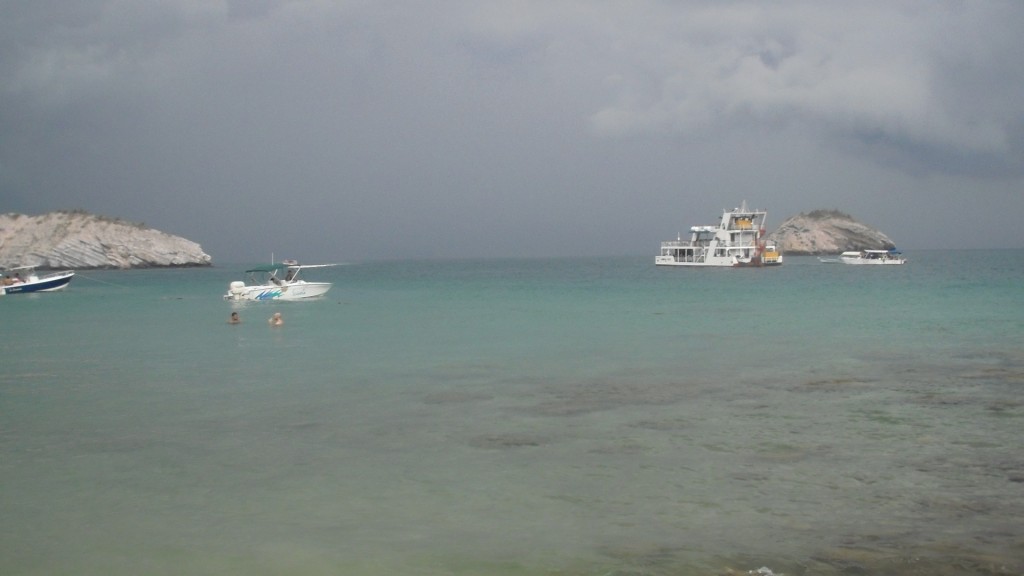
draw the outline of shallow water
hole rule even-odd
[[[4,327],[19,327],[0,352],[5,378],[0,394],[0,574],[33,574],[725,574],[767,567],[777,574],[1020,574],[1024,569],[1024,450],[1020,443],[1024,407],[1024,252],[910,252],[908,266],[864,268],[790,257],[782,268],[757,270],[673,270],[654,267],[648,258],[353,263],[318,275],[336,286],[316,302],[233,304],[219,298],[245,265],[185,270],[81,272],[66,293],[0,297]],[[270,329],[265,319],[283,311],[286,326]],[[243,315],[241,326],[225,323],[232,309]]]

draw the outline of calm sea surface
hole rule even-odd
[[[0,297],[0,574],[183,575],[722,575],[767,568],[775,574],[1023,574],[1024,555],[1024,252],[1020,251],[910,252],[907,266],[855,267],[790,257],[782,268],[754,270],[656,269],[651,258],[356,263],[312,274],[335,285],[325,298],[313,302],[232,304],[220,298],[246,264],[187,270],[81,271],[65,293]],[[271,329],[266,318],[282,311],[286,326]],[[225,323],[232,309],[241,312],[242,325]]]

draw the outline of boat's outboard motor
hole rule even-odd
[[[233,298],[237,300],[240,299],[241,295],[244,291],[245,286],[244,282],[240,281],[232,281],[229,286],[229,292]]]

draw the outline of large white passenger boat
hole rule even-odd
[[[750,210],[744,201],[739,207],[724,211],[718,226],[692,226],[689,240],[679,239],[662,242],[660,254],[655,258],[655,264],[661,266],[712,267],[728,267],[781,265],[783,257],[774,244],[769,251],[764,244],[766,211],[756,209]]]
[[[862,264],[871,265],[897,265],[906,263],[906,259],[902,257],[901,253],[894,250],[864,250],[860,251],[848,251],[841,254],[839,260],[844,263],[858,265]]]

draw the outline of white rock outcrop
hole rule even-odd
[[[786,254],[801,255],[836,254],[850,250],[879,249],[885,250],[895,248],[894,242],[887,236],[881,232],[856,220],[850,216],[836,210],[816,210],[808,213],[801,213],[786,220],[770,237]]]
[[[0,214],[0,265],[7,267],[26,265],[52,269],[125,268],[208,266],[213,262],[197,243],[138,224],[78,211],[59,211],[36,216],[16,214]]]

